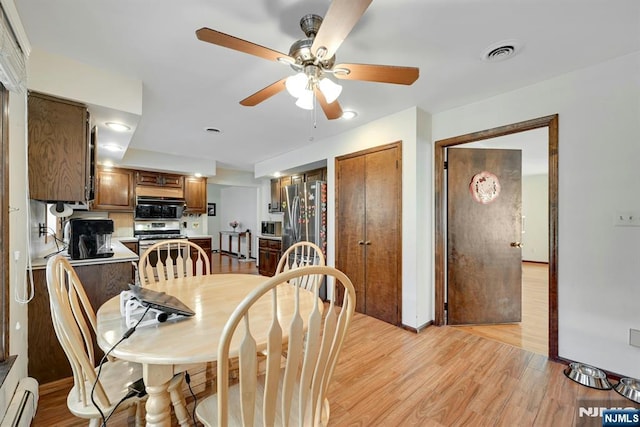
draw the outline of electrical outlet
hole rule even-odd
[[[614,213],[613,220],[614,226],[626,226],[624,227],[633,226],[640,226],[640,212],[624,211],[624,212],[621,211]]]
[[[195,229],[199,227],[199,223],[197,222],[193,222],[192,225],[193,228]]]
[[[39,228],[39,233],[38,237],[46,236],[47,234],[47,228],[45,223],[40,223],[38,224]]]

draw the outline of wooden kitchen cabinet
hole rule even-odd
[[[325,168],[321,168],[317,169],[305,172],[305,182],[322,181],[326,181],[327,169]]]
[[[186,203],[186,208],[184,213],[191,214],[202,214],[207,212],[207,180],[203,177],[184,177],[184,196]]]
[[[35,92],[28,92],[28,168],[30,197],[37,200],[50,201],[89,201],[92,197],[91,169],[95,162],[95,150],[91,149],[92,138],[90,137],[89,114],[85,105]]]
[[[281,240],[261,238],[258,239],[259,253],[259,274],[265,276],[274,276],[276,271],[277,265],[280,259],[282,251],[282,244]]]
[[[275,178],[271,180],[271,201],[269,204],[269,213],[281,212],[281,195],[280,178]]]
[[[95,179],[96,185],[96,191],[95,198],[92,210],[119,211],[133,211],[135,206],[134,170],[114,168],[98,168]]]
[[[209,259],[210,265],[211,267],[212,263],[212,237],[204,237],[200,238],[190,237],[188,241],[196,244],[199,246],[206,252]],[[191,255],[192,259],[197,259],[196,256],[197,256],[196,249],[192,249]],[[195,269],[195,264],[194,267]]]
[[[182,189],[184,185],[184,178],[182,175],[174,174],[169,174],[150,171],[137,171],[136,184],[144,186],[153,186],[173,188],[178,188]]]
[[[72,372],[68,359],[58,341],[53,326],[51,316],[45,269],[38,269],[33,271],[35,294],[34,299],[29,303],[28,318],[28,375],[35,378],[40,385],[72,376]],[[80,266],[74,267],[84,287],[91,305],[95,311],[104,303],[124,290],[128,290],[128,283],[131,283],[131,262],[120,262]],[[101,351],[97,349],[96,361],[101,359]]]

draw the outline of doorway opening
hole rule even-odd
[[[445,309],[447,268],[446,263],[446,242],[447,238],[446,217],[446,188],[444,166],[447,148],[459,145],[471,143],[542,128],[547,128],[548,201],[548,271],[542,271],[547,277],[547,293],[542,297],[548,299],[548,357],[557,361],[558,353],[558,323],[557,280],[558,262],[557,258],[558,224],[557,212],[558,186],[558,115],[553,115],[472,133],[442,140],[436,141],[435,156],[436,171],[435,176],[435,227],[436,231],[435,270],[435,315],[434,324],[439,325],[446,325]],[[530,271],[536,271],[539,277],[540,271],[528,267],[536,267],[525,264],[525,278]]]

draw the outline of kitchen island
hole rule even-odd
[[[33,282],[35,291],[34,299],[28,304],[28,323],[29,327],[28,338],[28,375],[37,379],[41,385],[64,379],[72,376],[72,371],[67,358],[57,340],[51,318],[46,278],[46,258],[33,258],[32,263]],[[128,289],[128,284],[133,282],[132,271],[132,261],[137,263],[138,254],[131,251],[121,242],[114,239],[111,244],[114,252],[114,257],[77,260],[70,260],[84,287],[90,302],[95,312],[105,302],[122,291]],[[96,360],[103,356],[98,350]]]

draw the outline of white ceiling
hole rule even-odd
[[[337,62],[414,66],[420,68],[420,78],[411,86],[340,80],[344,88],[339,100],[343,108],[356,110],[359,115],[354,121],[327,120],[320,111],[314,121],[312,114],[295,106],[294,101],[285,91],[254,107],[242,107],[238,101],[295,71],[287,66],[196,40],[195,30],[204,26],[286,53],[293,42],[303,37],[298,22],[305,13],[325,14],[329,0],[178,1],[160,0],[14,0],[31,44],[36,48],[143,81],[143,112],[128,147],[216,161],[219,168],[252,170],[255,163],[321,139],[416,105],[431,114],[460,106],[613,58],[640,50],[640,0],[375,0],[336,53]],[[507,61],[485,62],[480,57],[488,46],[505,39],[517,39],[524,45],[518,55]],[[210,125],[223,131],[214,135],[203,130]]]

